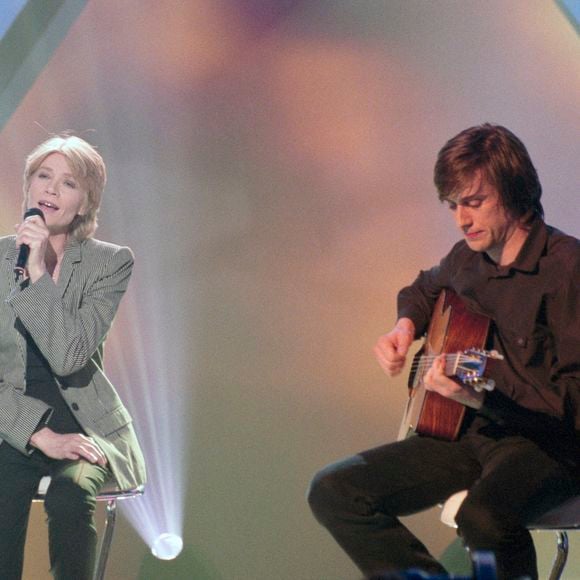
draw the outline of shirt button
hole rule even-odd
[[[74,403],[71,406],[74,411],[75,409],[75,411],[79,410],[79,408],[78,404]]]
[[[525,338],[521,337],[519,337],[516,342],[518,346],[525,346],[526,340],[525,342]]]

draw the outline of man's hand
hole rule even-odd
[[[65,459],[76,460],[83,459],[91,463],[105,467],[108,461],[100,448],[91,438],[79,433],[63,434],[56,433],[46,426],[32,435],[30,439],[30,444],[41,451],[46,455],[54,459]]]
[[[389,333],[384,335],[379,338],[374,348],[376,358],[382,368],[388,376],[393,377],[399,374],[403,368],[408,350],[414,339],[415,331],[414,323],[408,318],[400,318],[393,329]]]
[[[470,386],[449,377],[445,375],[445,354],[436,357],[432,365],[423,378],[423,383],[426,390],[436,392],[443,396],[475,409],[481,408],[485,396],[485,392],[478,392]]]

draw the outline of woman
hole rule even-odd
[[[0,576],[5,580],[21,578],[25,537],[31,501],[42,476],[49,475],[53,478],[44,503],[48,521],[51,570],[55,578],[80,580],[91,577],[94,568],[97,538],[94,522],[95,496],[109,478],[125,490],[145,483],[144,461],[128,413],[102,370],[102,346],[132,273],[133,257],[130,249],[92,239],[107,172],[102,158],[90,144],[78,137],[56,136],[39,145],[27,158],[24,175],[24,209],[38,208],[43,214],[29,217],[16,227],[16,235],[0,238],[0,515]],[[24,276],[15,280],[14,269],[21,245],[30,248]]]

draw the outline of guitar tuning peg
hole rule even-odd
[[[483,378],[479,377],[472,378],[474,379],[469,379],[468,383],[473,387],[476,392],[482,392],[483,390],[492,391],[495,389],[495,381],[492,379]]]

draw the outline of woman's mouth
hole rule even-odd
[[[48,201],[46,201],[42,200],[38,202],[38,206],[43,210],[43,212],[49,211],[47,212],[52,212],[56,211],[60,208],[59,207],[53,203]]]

